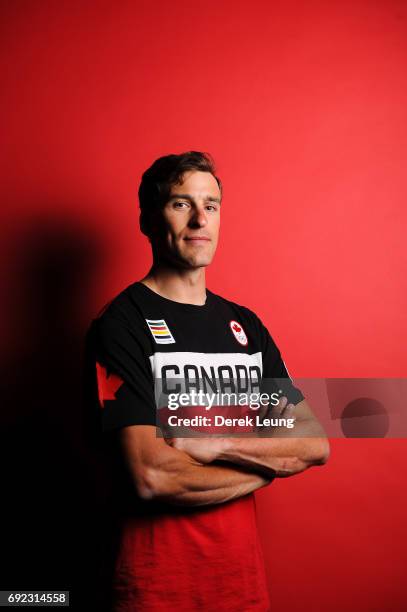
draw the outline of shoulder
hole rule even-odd
[[[270,351],[274,353],[279,353],[279,349],[274,339],[269,330],[258,315],[251,309],[243,305],[215,294],[216,299],[227,308],[229,309],[229,313],[233,313],[236,322],[242,325],[246,333],[251,334],[257,341],[263,352]]]
[[[142,298],[138,291],[137,283],[132,283],[120,291],[97,312],[90,325],[91,333],[100,338],[130,335],[134,337],[142,337],[144,333],[145,322],[141,314],[140,306]]]
[[[104,322],[111,320],[116,320],[130,326],[138,319],[139,307],[143,298],[138,290],[138,282],[133,282],[127,286],[111,298],[97,313],[94,320]]]
[[[244,305],[231,300],[217,294],[211,292],[214,297],[218,302],[218,305],[226,309],[227,309],[237,317],[239,318],[241,323],[248,325],[256,331],[256,332],[261,333],[264,326],[261,320],[257,314],[251,309]]]

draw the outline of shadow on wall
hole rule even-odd
[[[94,283],[102,262],[102,248],[93,235],[96,231],[83,228],[73,221],[47,218],[25,225],[11,246],[15,256],[9,257],[9,279],[3,316],[9,326],[1,360],[4,384],[2,397],[1,426],[2,505],[1,542],[3,566],[1,570],[1,589],[70,590],[73,608],[92,609],[84,603],[98,581],[100,552],[105,529],[101,510],[107,487],[101,465],[97,465],[97,454],[90,452],[82,411],[85,347],[84,313],[88,312],[91,299],[89,288]],[[89,313],[88,322],[96,313]]]

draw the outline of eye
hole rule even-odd
[[[217,206],[215,205],[207,205],[206,208],[208,209],[212,209],[210,210],[216,212],[217,210]]]
[[[175,207],[179,207],[180,208],[184,206],[188,206],[189,205],[185,202],[176,201],[178,202],[174,202],[173,206]]]

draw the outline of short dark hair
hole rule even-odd
[[[151,230],[150,220],[153,213],[163,207],[168,200],[170,195],[171,188],[174,184],[181,183],[183,175],[186,171],[194,170],[208,172],[213,175],[217,182],[222,196],[222,185],[220,179],[216,175],[216,170],[213,158],[208,152],[189,151],[179,154],[170,154],[156,159],[150,167],[143,173],[141,182],[138,192],[140,211],[140,226],[141,230],[145,235],[150,236]]]

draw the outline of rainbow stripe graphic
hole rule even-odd
[[[156,343],[163,344],[174,343],[175,341],[164,319],[152,320],[146,319],[149,328],[154,338]]]

